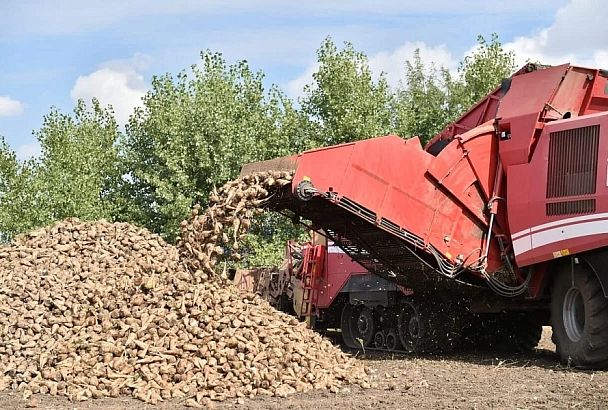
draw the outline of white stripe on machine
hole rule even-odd
[[[539,232],[540,229],[561,224],[569,220],[558,221],[548,224],[541,225],[531,228],[527,233],[513,240],[513,245],[514,253],[518,255],[536,248],[546,245],[566,240],[587,236],[608,233],[608,219],[585,222],[586,219],[593,219],[588,216],[584,219],[577,219],[577,222],[564,225],[549,229],[543,230]],[[606,218],[606,214],[593,215],[594,219],[603,217]],[[519,234],[525,231],[520,231]],[[576,218],[569,218],[571,220]]]
[[[528,228],[513,234],[512,239],[517,239],[517,238],[527,234],[548,228],[556,226],[567,225],[582,221],[597,219],[603,219],[608,218],[608,213],[602,213],[600,214],[586,215],[582,216],[564,219],[543,224]]]

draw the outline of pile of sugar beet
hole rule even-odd
[[[293,317],[277,311],[257,296],[243,293],[223,278],[226,258],[239,258],[239,244],[245,235],[252,219],[261,212],[264,201],[276,188],[290,183],[291,175],[282,171],[253,174],[228,183],[211,193],[209,209],[195,207],[190,218],[181,225],[181,238],[176,247],[165,243],[158,235],[126,223],[87,222],[71,219],[22,235],[0,250],[0,390],[13,389],[22,392],[24,400],[35,407],[38,393],[65,396],[74,401],[105,397],[131,396],[149,403],[171,400],[191,406],[203,406],[215,401],[260,395],[284,396],[313,389],[336,389],[343,383],[355,383],[367,387],[365,368]]]

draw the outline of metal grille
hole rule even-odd
[[[596,203],[595,199],[584,199],[586,200],[565,201],[561,202],[547,203],[546,206],[546,215],[549,216],[561,215],[578,214],[584,214],[591,213],[595,212],[596,208]]]
[[[599,125],[595,125],[550,133],[547,187],[546,198],[553,198],[592,194],[596,192],[596,184],[599,136]]]

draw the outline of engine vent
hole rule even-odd
[[[549,216],[563,215],[578,214],[586,214],[595,212],[596,208],[596,203],[595,199],[586,199],[584,200],[566,201],[550,203],[546,203],[546,215]]]
[[[547,187],[546,198],[556,198],[592,194],[596,193],[596,185],[599,138],[599,125],[595,125],[550,133]],[[549,205],[547,203],[547,213]]]

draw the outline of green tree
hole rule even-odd
[[[452,75],[445,67],[436,67],[433,63],[426,65],[421,60],[419,50],[415,52],[413,61],[406,61],[406,73],[404,86],[397,90],[395,101],[396,128],[399,135],[406,137],[417,135],[425,142],[497,87],[503,79],[508,77],[515,71],[514,54],[504,50],[496,34],[493,34],[489,42],[482,36],[478,36],[476,49],[460,63],[456,75]]]
[[[0,239],[6,242],[18,234],[46,224],[50,222],[48,209],[40,205],[48,202],[48,186],[39,173],[39,165],[33,160],[29,160],[23,163],[18,163],[15,159],[15,164],[10,173],[3,173],[2,178],[3,191],[0,200]],[[2,150],[2,162],[15,156],[13,152],[9,152]]]
[[[15,152],[10,149],[3,136],[0,136],[0,200],[5,197],[10,190],[12,182],[13,182],[18,172],[19,166]]]
[[[317,52],[319,68],[313,75],[313,83],[306,85],[304,89],[304,96],[301,100],[302,112],[310,118],[309,141],[310,146],[323,146],[358,140],[386,134],[392,130],[392,114],[391,110],[392,96],[390,89],[383,75],[376,81],[373,80],[366,55],[356,50],[347,42],[340,51],[329,37],[322,44]]]
[[[41,129],[35,133],[42,150],[40,158],[18,163],[14,154],[4,143],[0,144],[0,231],[5,239],[27,230],[69,217],[77,217],[88,220],[104,218],[111,219],[115,216],[116,190],[122,171],[115,144],[118,137],[118,129],[111,108],[102,108],[97,100],[93,100],[91,109],[87,108],[83,101],[78,102],[72,114],[64,114],[53,108],[45,117]]]
[[[35,134],[40,144],[42,153],[37,168],[37,173],[45,182],[48,188],[48,196],[42,204],[47,208],[49,222],[73,216],[89,220],[104,218],[111,219],[116,215],[116,190],[124,170],[119,159],[116,144],[120,135],[112,107],[104,108],[94,98],[90,110],[83,101],[79,99],[72,115],[64,114],[54,109],[44,119],[42,128]]]
[[[499,86],[502,80],[509,77],[516,69],[514,52],[504,50],[497,34],[493,33],[489,42],[482,36],[478,36],[476,49],[469,55],[465,56],[458,69],[458,78],[449,84],[451,88],[451,103],[454,107],[455,112],[459,114],[465,111]]]
[[[422,62],[419,49],[414,51],[413,61],[406,61],[405,83],[396,92],[394,112],[395,112],[397,133],[404,137],[419,136],[423,143],[442,129],[449,120],[453,117],[449,111],[448,100],[445,85],[445,80],[449,80],[449,73],[443,68],[437,69],[433,63],[428,67]]]
[[[182,72],[175,78],[169,74],[153,78],[151,91],[145,96],[143,108],[137,110],[129,122],[122,145],[123,156],[129,171],[127,181],[122,191],[126,199],[123,213],[129,219],[171,239],[176,235],[180,221],[186,216],[194,202],[205,204],[211,189],[238,175],[241,165],[250,162],[282,156],[302,150],[305,138],[303,123],[307,120],[275,86],[265,91],[262,72],[252,72],[245,60],[229,66],[219,53],[203,52],[201,56],[201,64],[193,66],[191,73]]]
[[[3,241],[10,239],[14,234],[22,231],[27,223],[33,216],[28,212],[30,196],[33,191],[28,183],[22,183],[29,179],[23,172],[23,170],[16,158],[15,152],[11,150],[2,137],[0,140],[0,239]]]

